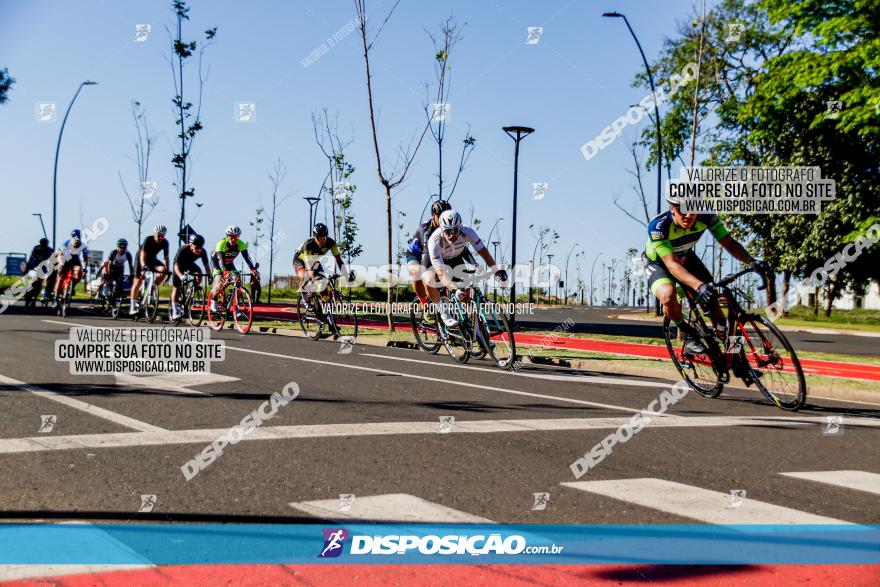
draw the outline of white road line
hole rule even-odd
[[[729,494],[656,478],[639,478],[633,479],[594,481],[566,482],[563,486],[607,497],[710,524],[730,525],[745,524],[850,524],[844,521],[812,514],[751,499],[746,495],[738,507],[730,507],[733,498]]]
[[[351,502],[349,511],[339,511],[341,499],[300,502],[295,502],[288,504],[293,508],[319,518],[331,520],[366,520],[380,522],[443,523],[494,524],[493,521],[416,497],[408,494],[385,494],[373,496],[355,496]]]
[[[195,429],[136,432],[48,436],[13,439],[0,439],[0,454],[92,448],[106,448],[152,446],[182,444],[207,444],[226,433],[229,429]],[[401,435],[439,434],[440,421],[433,421],[271,426],[256,428],[241,441]],[[605,418],[567,418],[455,421],[449,434],[474,434],[569,431],[613,430],[630,421],[630,417],[609,417]],[[659,428],[757,426],[769,427],[823,425],[825,417],[803,418],[769,417],[725,417],[656,418],[650,425],[650,429]],[[880,427],[880,421],[864,420],[863,426]],[[848,427],[855,427],[861,424],[848,421]]]
[[[791,472],[779,473],[784,476],[812,481],[835,486],[880,495],[880,474],[854,470],[839,470],[833,471]]]
[[[473,370],[502,375],[509,375],[519,377],[528,377],[549,380],[577,383],[585,383],[619,385],[659,388],[670,388],[671,383],[605,377],[586,375],[559,375],[532,373],[526,373],[522,371],[514,371],[463,365],[455,363],[441,362],[369,353],[359,353],[359,356],[366,356],[378,358],[447,367]]]
[[[4,376],[0,373],[0,384],[12,386],[29,392],[40,397],[54,401],[89,414],[141,432],[154,432],[165,433],[165,429],[93,405],[66,395],[51,391]]]
[[[391,375],[439,383],[445,386],[455,385],[483,390],[537,398],[581,405],[634,413],[639,413],[639,409],[556,396],[526,392],[447,379],[430,377],[411,373],[393,371],[375,368],[295,356],[248,349],[231,346],[227,344],[225,349],[230,350],[264,355],[280,358],[324,365]],[[667,418],[676,418],[678,417],[666,414],[655,414]]]
[[[156,375],[141,376],[126,374],[114,374],[116,384],[136,388],[164,390],[187,395],[211,396],[210,393],[189,389],[191,387],[236,381],[240,378],[212,373],[165,373]]]

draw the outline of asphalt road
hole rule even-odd
[[[578,307],[538,308],[530,315],[524,314],[517,318],[523,327],[552,330],[568,319],[576,323],[568,331],[577,333],[663,338],[663,332],[660,324],[633,319],[626,319],[626,314],[644,315],[643,311],[628,308]],[[869,357],[880,357],[880,338],[856,335],[815,333],[786,330],[785,334],[797,350]],[[611,318],[612,315],[619,315],[619,318]]]
[[[489,521],[501,523],[806,523],[832,521],[880,524],[880,454],[875,450],[880,436],[880,408],[862,404],[825,401],[792,415],[775,409],[750,390],[728,390],[716,401],[688,394],[660,418],[629,439],[578,480],[568,466],[669,387],[671,381],[557,369],[528,368],[518,373],[503,372],[485,363],[460,366],[445,355],[356,344],[349,354],[337,342],[229,332],[214,335],[226,342],[226,359],[200,380],[70,375],[67,364],[54,360],[54,341],[68,336],[71,325],[130,326],[129,320],[115,322],[75,312],[71,317],[0,315],[0,406],[0,520],[323,522],[330,519],[433,521]],[[188,482],[180,466],[291,381],[299,384],[299,396]],[[843,416],[843,427],[835,434],[827,434],[827,416]],[[46,415],[55,416],[52,432],[39,432]],[[549,493],[545,508],[535,508],[535,493]],[[152,511],[142,512],[144,496],[156,496]],[[730,496],[732,490],[746,491],[741,506]],[[355,495],[345,508],[339,495]]]

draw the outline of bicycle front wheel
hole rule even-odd
[[[342,293],[335,292],[332,299],[334,303],[328,315],[332,323],[333,330],[337,336],[349,336],[356,337],[358,333],[358,323],[356,311],[350,299]]]
[[[226,316],[226,298],[225,291],[220,291],[218,296],[214,296],[214,292],[212,291],[208,294],[207,301],[207,317],[210,328],[216,331],[220,331],[224,327]],[[216,306],[216,310],[212,310],[212,306]]]
[[[159,298],[159,292],[158,287],[154,282],[150,287],[144,303],[145,316],[150,323],[154,322],[158,314]]]
[[[676,368],[683,379],[692,389],[704,397],[714,398],[721,394],[723,387],[720,375],[716,371],[712,364],[711,358],[706,354],[695,355],[687,351],[683,342],[678,342],[679,328],[666,316],[663,323],[664,337],[667,349]]]
[[[435,354],[440,350],[441,342],[435,316],[435,322],[433,326],[425,322],[426,310],[417,296],[411,304],[410,316],[411,327],[418,346],[425,352],[431,354]]]
[[[196,327],[200,326],[205,316],[205,309],[206,309],[204,288],[202,286],[194,285],[191,291],[191,297],[188,298],[186,311],[188,322],[191,326]]]
[[[251,299],[249,294],[243,287],[239,287],[234,294],[232,313],[235,326],[238,331],[243,334],[247,334],[251,328],[253,316],[253,309]]]
[[[478,317],[478,339],[481,345],[495,364],[502,369],[512,369],[516,355],[515,342],[512,329],[506,315],[487,306],[485,311],[480,313]]]
[[[807,388],[803,371],[793,347],[781,331],[764,316],[750,314],[744,316],[737,326],[737,331],[744,337],[742,358],[746,360],[751,372],[751,377],[760,391],[777,406],[784,410],[795,411],[804,405],[807,395]]]
[[[298,319],[304,333],[310,340],[318,340],[321,335],[323,327],[323,320],[319,317],[316,305],[320,303],[317,299],[313,304],[308,303],[305,294],[301,293],[297,308]]]

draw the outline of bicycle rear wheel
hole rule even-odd
[[[206,310],[204,288],[199,285],[192,285],[191,296],[188,298],[186,311],[188,322],[191,326],[196,327],[200,326],[205,316],[205,308]]]
[[[207,317],[210,328],[216,331],[220,331],[224,327],[226,316],[226,295],[225,290],[221,290],[215,298],[213,290],[208,294],[206,306],[207,308]],[[212,311],[212,306],[216,306],[216,311]]]
[[[512,368],[516,355],[515,342],[511,326],[505,314],[497,312],[488,305],[478,315],[478,339],[481,345],[495,364],[502,369],[508,369]]]
[[[781,331],[764,316],[749,314],[742,317],[737,326],[737,332],[744,337],[743,351],[742,355],[751,370],[752,378],[760,391],[781,409],[795,411],[802,407],[806,401],[807,391],[804,373],[793,347]]]
[[[251,328],[253,316],[253,309],[250,296],[246,290],[242,287],[238,287],[236,291],[237,297],[233,299],[232,313],[235,326],[238,331],[243,334],[247,334]]]
[[[424,321],[426,310],[417,296],[411,304],[410,313],[410,317],[411,327],[418,346],[425,352],[431,354],[436,354],[439,350],[441,346],[441,341],[436,320],[434,326],[432,326]]]
[[[708,354],[694,355],[687,351],[683,341],[678,341],[679,329],[667,316],[663,323],[664,337],[667,349],[676,368],[683,379],[692,389],[701,395],[710,398],[718,397],[723,389],[723,384],[720,376],[716,371]]]
[[[297,307],[297,311],[299,322],[304,333],[310,340],[318,340],[322,333],[324,322],[319,316],[316,310],[320,301],[316,299],[313,304],[309,304],[306,299],[305,294],[301,293]]]
[[[154,322],[158,314],[159,294],[158,286],[153,281],[144,301],[144,309],[146,318],[150,323]]]

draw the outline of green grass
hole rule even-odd
[[[788,311],[785,317],[779,319],[777,325],[811,327],[820,327],[843,330],[854,330],[880,332],[880,310],[842,310],[834,309],[828,318],[821,309],[815,317],[810,307],[796,306]]]

